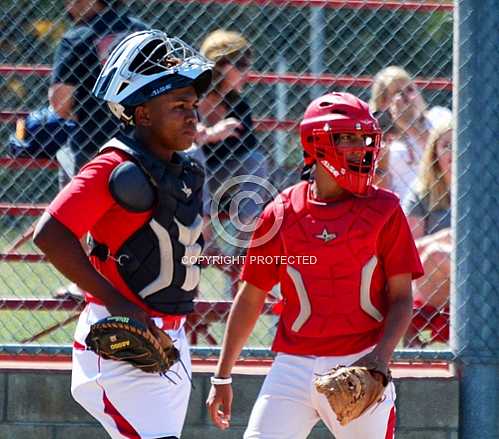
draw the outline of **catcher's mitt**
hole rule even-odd
[[[95,352],[103,358],[121,361],[126,361],[145,372],[152,373],[165,373],[179,358],[179,351],[174,347],[172,339],[162,330],[149,329],[141,323],[128,317],[112,316],[100,320],[91,326],[90,331],[85,341],[88,348]]]
[[[325,394],[332,409],[335,413],[340,424],[344,426],[364,413],[372,404],[381,400],[386,386],[391,379],[390,374],[386,375],[381,372],[369,369],[365,367],[354,366],[350,367],[338,366],[325,375],[318,378],[314,381],[315,386],[318,392]]]

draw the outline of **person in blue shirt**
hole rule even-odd
[[[145,30],[147,26],[141,21],[126,14],[120,0],[81,0],[66,2],[66,11],[73,23],[60,42],[55,53],[49,95],[50,105],[61,118],[75,121],[77,125],[70,135],[66,154],[57,155],[68,177],[72,177],[84,163],[97,152],[98,147],[114,136],[118,131],[120,123],[113,119],[108,109],[96,100],[91,91],[107,57],[120,40],[134,31]]]

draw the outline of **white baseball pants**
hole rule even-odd
[[[73,355],[72,383],[71,390],[74,399],[99,421],[113,439],[155,439],[169,436],[180,437],[186,415],[191,386],[191,363],[188,345],[183,327],[179,329],[165,331],[171,336],[180,352],[182,362],[187,370],[178,361],[165,376],[143,372],[126,362],[103,359],[91,351],[83,349],[90,325],[109,315],[105,307],[91,303],[86,306],[80,317],[76,328]],[[162,320],[155,322],[160,326]]]
[[[387,386],[383,400],[372,407],[361,416],[344,427],[340,425],[325,396],[317,392],[313,383],[317,375],[322,375],[337,365],[349,365],[373,349],[372,347],[364,351],[353,355],[337,357],[319,357],[278,354],[265,380],[252,411],[244,439],[306,439],[317,421],[322,420],[337,439],[393,439],[395,423],[395,389],[392,382]]]

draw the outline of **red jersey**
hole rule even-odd
[[[299,355],[346,355],[358,352],[379,342],[387,309],[387,280],[392,276],[410,272],[415,279],[424,273],[406,218],[401,209],[397,196],[390,192],[374,188],[370,197],[358,198],[353,196],[333,203],[323,203],[312,200],[309,195],[310,183],[303,182],[284,191],[281,197],[282,204],[275,200],[267,206],[261,216],[261,225],[255,232],[246,259],[241,279],[267,291],[279,282],[283,299],[282,310],[272,350]],[[258,245],[273,229],[276,235],[263,244]],[[281,224],[276,231],[275,224]]]
[[[110,174],[119,164],[130,159],[128,155],[118,150],[111,150],[99,155],[83,167],[77,176],[60,192],[47,209],[50,214],[65,226],[80,240],[88,231],[96,241],[106,245],[109,249],[111,255],[116,254],[122,243],[147,222],[151,219],[152,211],[139,213],[130,212],[119,205],[112,196],[109,190],[108,183]],[[130,290],[117,271],[117,265],[110,257],[104,262],[95,257],[90,257],[91,263],[109,282],[129,300],[146,310],[152,315],[162,315],[157,311],[153,311]],[[97,299],[86,292],[86,300],[97,303],[102,303]]]

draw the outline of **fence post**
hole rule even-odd
[[[274,137],[275,145],[274,149],[275,153],[274,161],[281,167],[284,166],[289,150],[289,137],[284,130],[275,130]],[[288,85],[284,83],[278,83],[275,88],[276,98],[276,117],[278,122],[285,120],[288,114],[288,101],[287,97],[288,91]],[[279,55],[276,62],[277,68],[277,74],[282,75],[286,74],[288,69],[288,64],[286,59],[283,55]]]
[[[457,111],[455,136],[457,149],[454,155],[453,172],[453,217],[455,244],[455,254],[453,260],[453,284],[455,288],[451,303],[452,326],[451,343],[456,355],[456,362],[460,376],[460,439],[497,439],[499,430],[499,172],[498,156],[499,152],[499,58],[498,54],[499,28],[499,17],[496,0],[456,0],[454,31],[454,107]]]
[[[324,11],[322,7],[310,7],[310,32],[309,36],[310,46],[309,52],[310,56],[310,72],[315,75],[322,75],[325,71],[324,56],[324,52],[326,45],[326,40],[325,31],[327,26],[324,15]],[[310,88],[310,98],[314,99],[324,94],[326,89],[320,85],[315,85]]]

